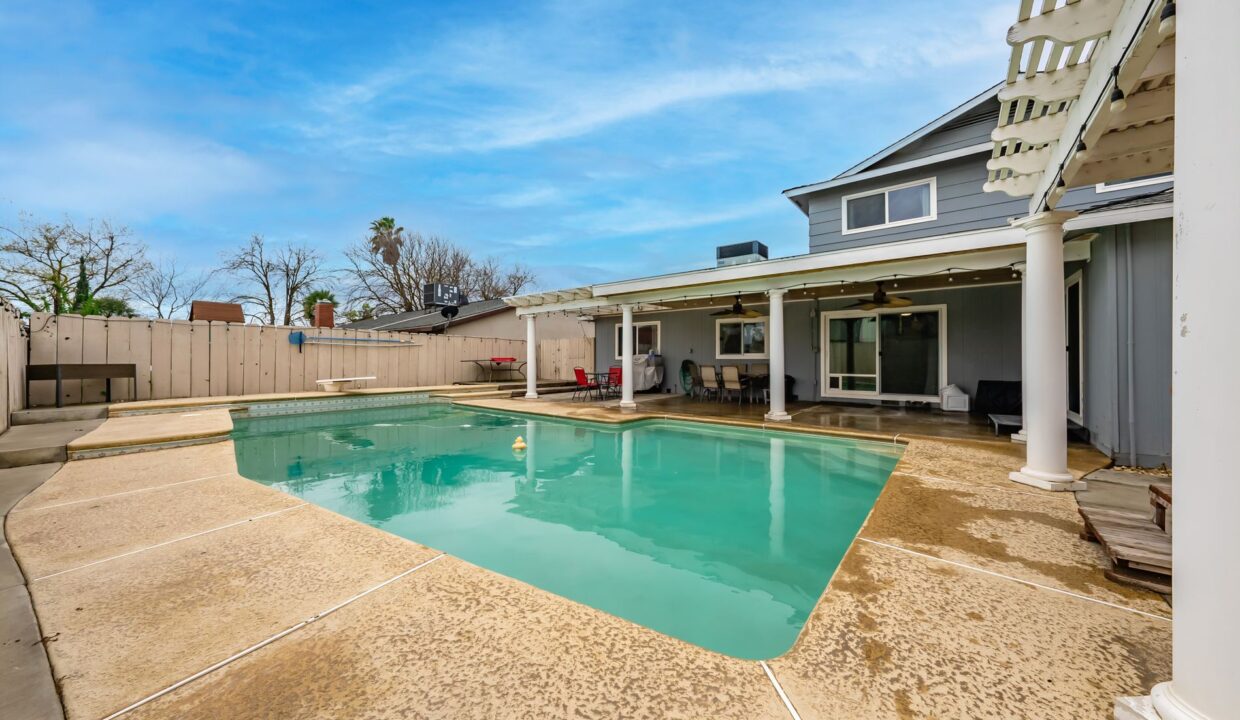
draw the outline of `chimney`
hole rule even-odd
[[[318,328],[334,328],[334,304],[327,302],[319,302],[315,304],[313,312],[312,326]]]

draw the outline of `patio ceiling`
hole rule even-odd
[[[992,132],[993,147],[985,190],[1019,197],[1030,196],[1030,214],[1054,208],[1067,189],[1170,172],[1173,168],[1175,42],[1175,0],[1020,0],[1018,20],[1008,32],[1008,42],[1012,48],[1006,83],[999,93],[1001,107],[998,127]]]
[[[729,271],[749,269],[746,275],[728,273],[722,277],[711,271],[597,285],[568,297],[565,292],[536,293],[504,299],[522,315],[561,313],[607,315],[619,313],[624,305],[631,305],[635,312],[728,306],[738,294],[744,303],[754,304],[765,303],[768,290],[783,289],[788,300],[868,296],[874,292],[874,283],[883,280],[889,292],[924,290],[1015,281],[1012,270],[1024,261],[1024,247],[1018,244],[1005,244],[967,252],[953,252],[878,262],[863,262],[835,265],[825,264],[799,271],[791,270],[774,274],[770,272],[778,261],[723,268]],[[1079,237],[1065,243],[1065,260],[1081,260],[1089,258],[1089,237]],[[1005,228],[991,233],[1009,239],[1015,231]]]

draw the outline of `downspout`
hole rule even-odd
[[[1126,262],[1126,322],[1127,328],[1126,357],[1127,373],[1127,400],[1128,452],[1129,466],[1135,467],[1137,463],[1134,361],[1135,350],[1133,306],[1133,273],[1131,231],[1131,226],[1124,226]]]
[[[820,319],[821,313],[820,305],[821,299],[815,297],[810,314],[811,330],[811,347],[813,352],[814,366],[812,394],[812,401],[818,401],[822,395],[822,374],[821,351],[821,336],[822,332]]]

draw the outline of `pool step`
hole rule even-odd
[[[12,468],[51,463],[65,462],[68,457],[67,444],[93,430],[104,422],[100,419],[66,421],[14,426],[0,436],[0,468]]]
[[[14,411],[11,415],[11,424],[15,426],[102,419],[107,417],[110,405],[104,404],[89,404],[58,408],[52,407],[43,407]]]

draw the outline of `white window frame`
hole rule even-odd
[[[657,330],[655,353],[661,355],[661,346],[662,338],[661,321],[636,321],[632,322],[634,342],[634,350],[636,354],[637,336],[637,328],[644,326],[655,326]],[[614,342],[615,360],[622,360],[622,342],[623,322],[616,322]]]
[[[831,318],[878,316],[888,314],[937,311],[939,315],[939,388],[947,386],[948,370],[947,304],[932,304],[870,310],[825,311],[821,313],[820,336],[821,357],[819,370],[820,374],[820,397],[824,399],[837,398],[864,398],[882,400],[927,402],[940,403],[939,394],[929,395],[889,394],[882,392],[881,353],[881,332],[876,332],[876,391],[852,391],[829,388],[829,359],[829,322]]]
[[[769,320],[767,316],[747,318],[720,318],[716,320],[715,341],[715,359],[720,360],[752,360],[769,359],[769,335],[766,331],[769,327]],[[742,324],[742,353],[736,354],[721,354],[719,332],[721,324]],[[768,347],[768,351],[761,353],[743,353],[743,323],[760,323],[764,324],[765,347]]]
[[[937,220],[937,177],[930,177],[904,183],[847,195],[841,198],[841,226],[843,235],[847,235],[884,229],[924,223]],[[889,217],[889,202],[888,193],[906,188],[928,184],[930,189],[929,208],[929,215],[921,217],[852,229],[848,228],[848,201],[880,194],[884,194],[884,218]]]
[[[1105,193],[1168,183],[1174,184],[1174,174],[1167,174],[1165,176],[1128,181],[1114,182],[1107,182],[1097,183],[1095,187],[1095,193]]]

